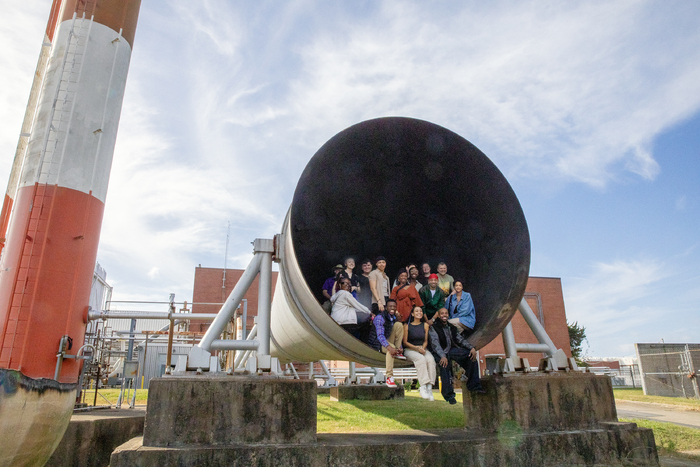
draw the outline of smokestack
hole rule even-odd
[[[15,369],[32,378],[54,378],[57,352],[62,336],[72,338],[72,355],[83,345],[86,314],[118,124],[140,4],[140,0],[99,0],[95,1],[55,0],[45,38],[52,44],[47,57],[43,57],[48,47],[43,47],[38,68],[44,73],[40,88],[35,80],[23,129],[32,132],[21,137],[5,202],[6,208],[13,208],[7,228],[7,238],[0,262],[0,368]],[[80,362],[68,358],[63,363],[58,382],[76,383]]]
[[[19,139],[2,208],[0,212],[0,256],[5,246],[7,229],[14,201],[30,135],[31,135],[37,104],[46,70],[56,27],[60,8],[62,0],[54,0],[52,6],[43,41],[25,114],[22,125]]]
[[[0,379],[7,383],[0,387],[0,465],[43,465],[59,443],[70,420],[76,392],[80,363],[77,359],[56,359],[61,344],[69,355],[75,355],[83,344],[89,297],[115,141],[140,4],[140,0],[54,0],[45,38],[0,219],[1,251],[0,264]]]

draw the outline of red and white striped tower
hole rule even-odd
[[[37,105],[47,66],[56,27],[58,20],[58,16],[62,0],[53,0],[51,11],[47,25],[43,42],[23,122],[7,189],[0,214],[0,255],[5,245],[7,228],[14,201],[30,135],[36,111]]]
[[[72,340],[72,349],[66,353],[74,355],[83,344],[89,297],[114,147],[140,4],[140,0],[58,0],[53,3],[52,16],[56,15],[55,28],[50,19],[46,34],[52,44],[38,96],[25,154],[10,180],[9,193],[16,177],[16,196],[5,200],[12,207],[0,263],[0,371],[14,375],[28,400],[22,402],[16,392],[0,393],[0,465],[21,463],[22,456],[35,455],[43,445],[50,455],[60,439],[70,417],[80,365],[77,359],[63,359],[59,376],[54,378],[60,344],[65,335]],[[34,389],[42,384],[57,388],[56,392]],[[3,437],[18,441],[12,446],[3,445]],[[43,422],[46,433],[40,436],[37,429]],[[13,406],[17,412],[15,417],[6,417]],[[56,396],[56,400],[41,400]],[[35,380],[45,378],[57,381]]]

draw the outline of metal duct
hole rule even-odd
[[[440,126],[416,119],[389,117],[362,122],[339,133],[319,149],[302,173],[280,235],[280,272],[272,306],[272,355],[286,361],[348,360],[375,366],[384,366],[384,357],[347,333],[324,312],[319,303],[321,287],[334,265],[350,254],[359,261],[381,255],[387,258],[387,273],[393,282],[397,270],[412,262],[429,262],[434,269],[439,260],[447,262],[449,274],[464,281],[465,290],[471,293],[476,307],[476,330],[468,339],[479,349],[501,332],[516,311],[524,292],[529,273],[530,243],[526,221],[517,197],[503,175],[483,153],[462,137]]]

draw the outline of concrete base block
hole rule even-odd
[[[76,466],[95,467],[109,465],[111,453],[118,446],[137,436],[142,436],[144,426],[145,410],[131,409],[102,409],[75,413],[71,418],[62,440],[46,464],[49,467]]]
[[[218,376],[172,376],[152,379],[149,386],[149,395],[143,442],[145,446],[161,447],[172,446],[207,446],[212,447],[239,444],[273,443],[278,444],[301,443],[316,443],[316,382],[309,380],[282,379],[271,377]]]
[[[464,405],[467,430],[491,432],[514,429],[524,431],[559,431],[598,428],[602,422],[617,422],[617,416],[610,377],[576,372],[547,374],[539,373],[485,376],[481,381],[487,394],[472,394],[466,390],[466,383],[463,383]]]
[[[144,447],[141,438],[134,439],[116,449],[111,458],[111,467],[170,465],[187,466],[309,466],[313,467],[396,466],[469,466],[494,467],[561,465],[659,466],[652,430],[637,428],[635,424],[620,424],[613,429],[605,429],[543,433],[504,433],[497,435],[480,435],[463,430],[418,431],[391,433],[335,434],[318,434],[318,444],[299,445],[233,446],[226,447],[162,448]]]
[[[344,385],[331,388],[330,393],[330,401],[357,400],[384,400],[403,399],[405,395],[404,392],[404,387],[400,385],[396,388],[390,388],[384,385]]]

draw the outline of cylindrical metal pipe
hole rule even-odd
[[[106,312],[88,311],[88,320],[111,319],[146,319],[150,320],[155,319],[161,319],[168,320],[171,314],[167,312],[138,312],[118,312],[112,311]],[[217,315],[216,313],[173,313],[172,317],[176,319],[185,320],[194,320],[211,321],[215,319]]]
[[[540,353],[549,353],[549,347],[545,344],[520,343],[516,344],[517,352]]]
[[[260,343],[258,340],[228,340],[218,339],[211,342],[210,347],[211,350],[258,350]]]
[[[270,324],[271,302],[271,279],[272,253],[259,253],[262,257],[259,281],[258,310],[257,322],[258,330],[258,340],[260,344],[258,351],[258,355],[270,355]]]
[[[87,309],[114,147],[140,4],[140,0],[82,2],[78,0],[63,0],[56,18],[56,27],[20,176],[17,182],[17,194],[7,230],[7,242],[0,259],[0,345],[4,350],[0,356],[0,368],[20,369],[27,376],[37,378],[53,378],[56,347],[62,335],[69,335],[77,348],[83,344]],[[60,382],[77,383],[81,362],[66,360],[59,376]]]
[[[381,255],[387,258],[387,272],[392,282],[398,270],[411,262],[428,262],[435,268],[440,260],[448,264],[448,273],[463,280],[465,291],[471,293],[476,309],[476,326],[469,340],[478,349],[496,337],[511,319],[524,293],[529,271],[530,245],[526,221],[517,198],[503,175],[485,155],[465,139],[440,126],[420,120],[392,117],[362,122],[343,131],[327,142],[311,159],[298,182],[291,206],[283,225],[279,243],[280,270],[272,306],[271,334],[272,354],[284,361],[317,361],[323,359],[353,361],[383,368],[386,359],[339,327],[320,306],[321,287],[333,266],[349,255],[372,258]],[[349,200],[344,193],[354,193]]]
[[[549,357],[551,357],[557,352],[557,348],[546,332],[544,328],[537,318],[525,299],[523,298],[519,305],[519,309],[526,322],[533,332],[540,343],[546,345],[547,349],[542,351]]]
[[[30,391],[21,390],[2,401],[3,416],[0,425],[0,452],[7,465],[44,465],[59,442],[70,420],[82,359],[65,359],[56,375],[56,349],[63,335],[69,336],[77,350],[84,343],[88,306],[112,159],[140,4],[140,0],[56,0],[53,4],[47,35],[51,43],[50,52],[44,57],[47,46],[43,48],[36,71],[44,73],[40,89],[32,91],[22,134],[28,127],[28,119],[32,119],[29,136],[21,136],[7,192],[14,200],[5,199],[0,219],[0,232],[7,228],[0,263],[0,370],[14,372],[33,380]]]
[[[238,368],[241,364],[243,362],[247,359],[251,352],[252,351],[247,351],[243,352],[239,352],[234,361],[233,369]],[[254,325],[246,339],[247,340],[252,340],[256,338],[257,334],[257,325]]]
[[[202,349],[209,351],[211,342],[219,338],[238,306],[260,270],[260,266],[263,259],[262,255],[256,254],[251,261],[220,310],[198,345]]]
[[[510,358],[513,357],[517,357],[517,348],[514,336],[513,327],[510,321],[504,328],[502,332],[502,336],[506,357]]]

